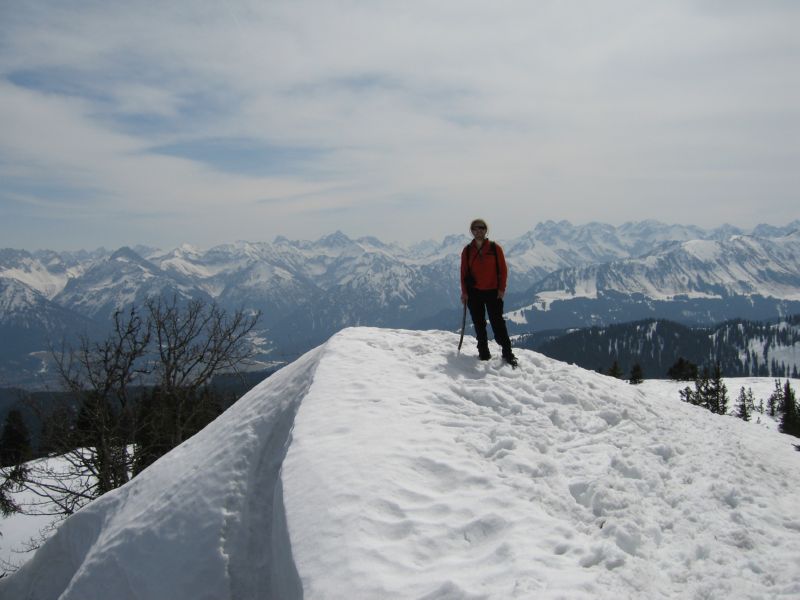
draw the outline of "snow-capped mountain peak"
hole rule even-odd
[[[338,229],[336,232],[322,237],[315,242],[315,246],[321,248],[342,249],[350,246],[355,242]]]
[[[459,306],[458,268],[460,252],[471,239],[467,233],[448,235],[443,240],[405,248],[366,236],[355,240],[338,231],[314,241],[291,240],[278,236],[271,243],[240,241],[200,250],[184,245],[167,252],[121,248],[115,252],[73,253],[0,251],[0,276],[22,282],[63,308],[97,321],[101,328],[116,310],[161,294],[212,300],[231,312],[241,307],[262,313],[260,335],[285,353],[306,350],[347,325],[362,324],[414,328],[453,328]],[[660,316],[704,323],[738,317],[761,319],[800,311],[800,276],[800,254],[795,226],[756,228],[775,237],[764,237],[726,227],[724,232],[648,221],[617,226],[600,223],[579,224],[548,221],[515,238],[490,236],[502,245],[510,271],[506,308],[511,311],[516,334],[535,328],[550,329]],[[685,306],[686,299],[705,303]]]
[[[680,295],[712,297],[741,294],[757,294],[800,301],[800,248],[785,238],[770,240],[738,234],[723,240],[697,239],[681,242],[667,242],[656,252],[643,257],[626,259],[560,271],[549,276],[537,284],[534,294],[546,293],[551,300],[560,292],[563,298],[582,296],[597,297],[597,292],[608,291],[625,294],[640,293],[655,299],[669,299]]]
[[[109,261],[116,261],[122,263],[128,263],[142,268],[146,270],[153,270],[158,268],[154,264],[144,258],[129,247],[121,247],[110,256]]]
[[[160,296],[197,297],[206,297],[205,293],[189,279],[175,274],[168,273],[152,262],[145,259],[128,247],[121,247],[106,260],[96,262],[78,278],[69,280],[66,286],[54,299],[58,303],[90,317],[107,316],[132,304],[142,305],[147,298]]]
[[[0,253],[0,277],[16,280],[36,290],[49,299],[54,297],[66,284],[70,276],[70,272],[67,263],[55,253],[49,252],[40,252],[38,256],[23,250],[3,249]]]
[[[7,319],[11,316],[22,311],[26,311],[40,303],[44,299],[43,295],[29,286],[21,282],[14,279],[4,277],[0,277],[0,319]]]

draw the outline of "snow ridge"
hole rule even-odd
[[[731,417],[721,417],[655,393],[654,381],[638,387],[520,349],[521,366],[513,371],[498,359],[477,362],[470,351],[456,355],[456,334],[351,327],[263,382],[203,431],[154,464],[130,484],[92,504],[63,524],[57,534],[13,577],[0,581],[0,598],[55,600],[229,599],[422,598],[554,599],[703,598],[708,600],[798,597],[797,566],[800,562],[800,525],[794,497],[800,484],[793,439]]]
[[[285,524],[280,467],[291,437],[291,428],[297,408],[312,380],[322,349],[313,350],[262,383],[208,427],[151,466],[125,486],[102,497],[66,520],[55,534],[12,578],[0,580],[0,599],[117,600],[242,599],[258,597],[296,598],[299,587]]]

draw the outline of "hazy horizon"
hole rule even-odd
[[[268,238],[258,239],[241,239],[224,240],[216,244],[205,246],[184,240],[171,245],[157,246],[142,243],[122,244],[106,246],[49,247],[22,247],[0,246],[0,250],[6,249],[19,250],[35,253],[43,251],[66,252],[113,252],[126,247],[133,249],[144,248],[153,251],[169,251],[186,246],[199,251],[204,252],[221,245],[243,243],[273,243],[279,238],[285,238],[293,242],[316,242],[330,236],[341,233],[351,240],[356,241],[372,237],[385,244],[409,248],[419,244],[431,243],[440,244],[450,237],[462,235],[467,242],[470,238],[468,231],[461,233],[455,231],[445,232],[435,237],[405,242],[385,239],[373,234],[354,235],[340,229],[322,233],[315,237],[290,237],[279,232]],[[721,223],[707,228],[691,223],[668,223],[651,219],[646,219],[616,224],[598,221],[577,223],[563,219],[557,221],[553,220],[541,221],[515,236],[494,235],[495,231],[490,231],[488,238],[499,241],[511,241],[532,232],[538,227],[549,223],[564,224],[577,229],[594,225],[607,225],[616,228],[629,224],[638,224],[652,222],[669,227],[696,227],[707,233],[731,227],[741,230],[746,234],[761,226],[781,228],[790,226],[794,224],[800,226],[800,220],[783,223],[758,223],[751,227],[738,227],[729,223]]]

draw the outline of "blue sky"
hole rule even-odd
[[[765,221],[776,225],[800,218],[800,40],[800,2],[745,0],[473,2],[249,1],[99,2],[33,0],[0,3],[0,247],[72,249],[147,244],[171,249],[184,241],[202,247],[239,239],[314,238],[339,229],[351,236],[374,235],[386,241],[412,242],[462,231],[474,215],[489,219],[497,238],[515,237],[546,219],[619,223],[644,219],[714,226],[727,222],[746,228]]]

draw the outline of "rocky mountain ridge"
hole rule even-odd
[[[89,321],[102,327],[116,311],[158,294],[214,301],[230,311],[241,307],[262,313],[258,338],[262,355],[293,356],[317,344],[348,325],[451,329],[457,327],[459,307],[458,267],[459,253],[470,237],[457,234],[406,248],[370,237],[352,239],[338,231],[312,242],[277,237],[271,242],[240,241],[202,250],[186,244],[168,251],[142,247],[75,252],[0,250],[0,284],[15,291],[16,302],[0,310],[0,331],[7,349],[30,347],[23,338],[39,340],[74,334]],[[800,220],[782,226],[760,225],[749,232],[729,226],[711,229],[646,221],[615,226],[596,222],[584,225],[547,221],[515,239],[501,240],[511,271],[506,305],[512,331],[519,334],[533,329],[580,326],[660,316],[693,322],[714,322],[736,317],[757,319],[800,312],[800,251],[796,250]],[[48,311],[57,311],[67,326],[55,329],[49,319],[30,317]]]

